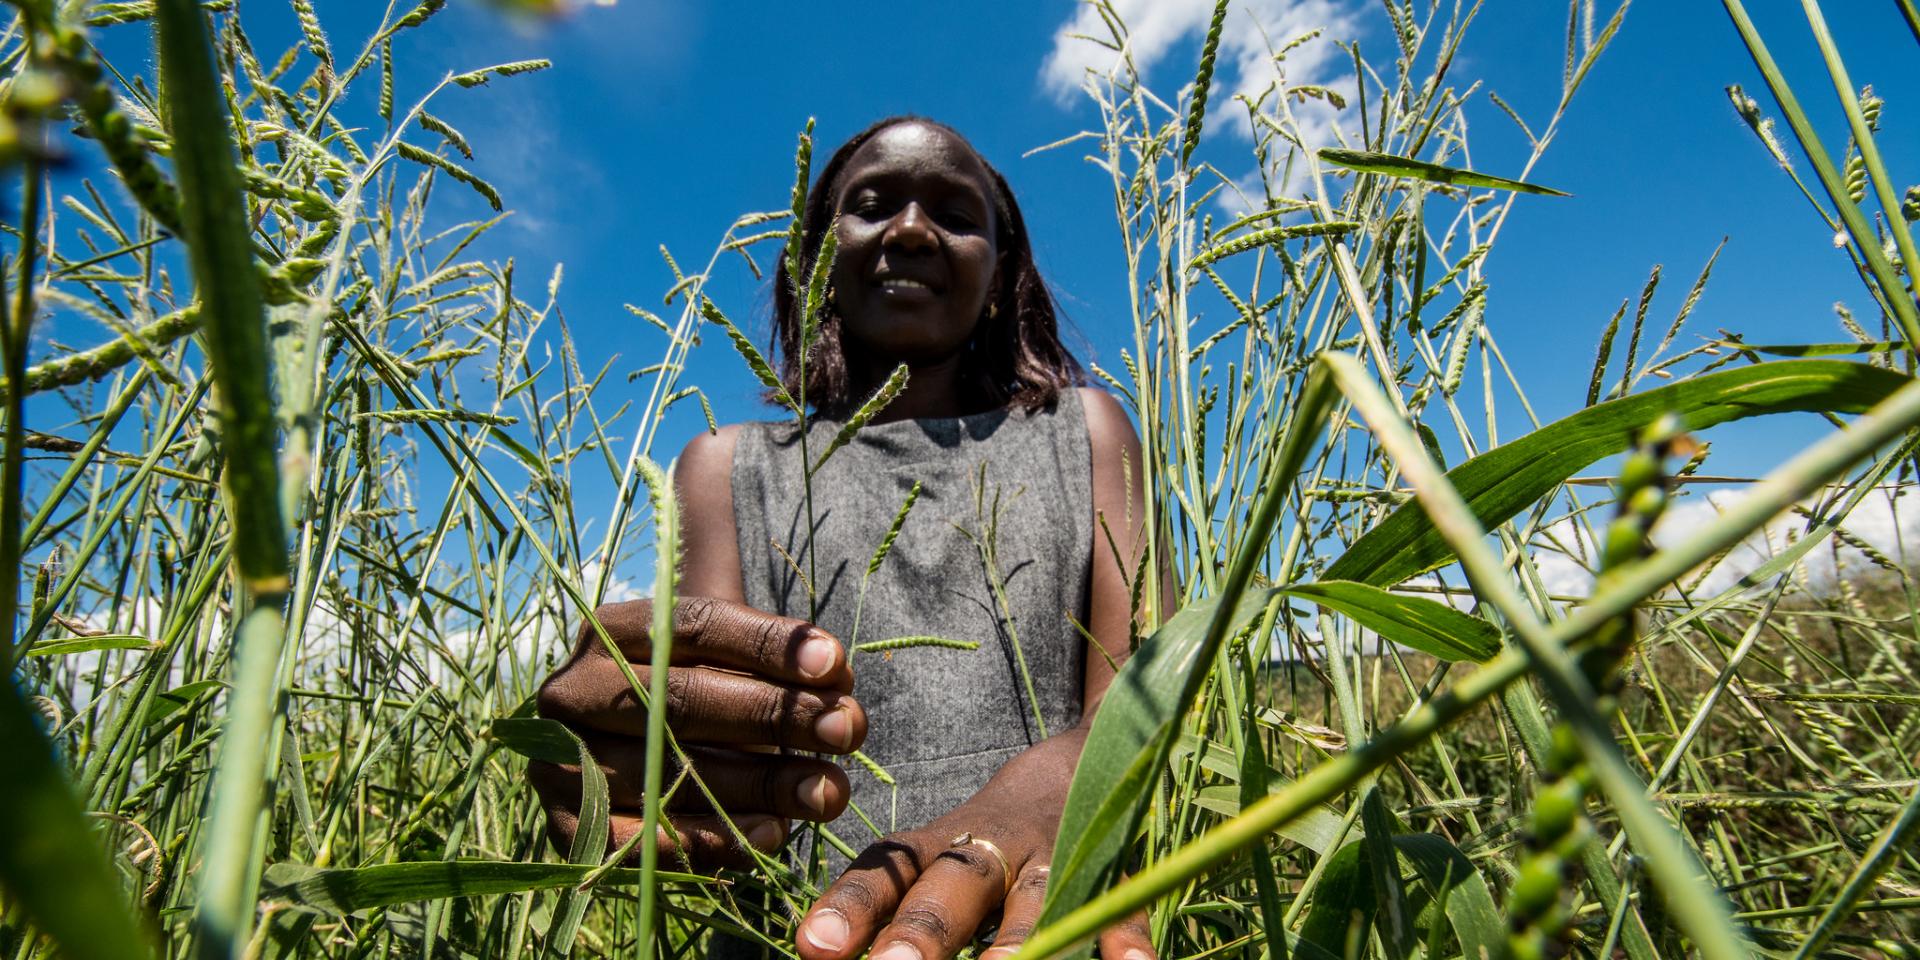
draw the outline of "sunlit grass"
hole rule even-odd
[[[1532,152],[1486,171],[1469,162],[1455,10],[1392,1],[1393,47],[1350,89],[1275,86],[1248,98],[1211,87],[1219,16],[1191,86],[1156,97],[1126,61],[1086,84],[1101,126],[1053,148],[1086,152],[1109,183],[1133,337],[1094,372],[1135,414],[1146,450],[1147,515],[1101,518],[1152,532],[1135,580],[1141,648],[1110,694],[1070,798],[1036,954],[1052,954],[1145,904],[1161,956],[1528,955],[1898,955],[1920,931],[1914,594],[1905,566],[1850,530],[1851,517],[1912,484],[1913,201],[1873,144],[1882,105],[1856,90],[1812,2],[1806,5],[1829,70],[1795,98],[1735,0],[1724,0],[1775,104],[1734,96],[1741,116],[1814,175],[1762,201],[1816,206],[1807,228],[1840,238],[1872,299],[1851,343],[1755,346],[1688,326],[1711,262],[1671,319],[1654,314],[1654,283],[1557,374],[1591,384],[1584,409],[1547,424],[1505,358],[1491,313],[1505,219],[1557,198],[1531,175],[1626,12],[1570,4],[1562,98],[1549,116],[1526,118]],[[21,1],[1,42],[0,156],[22,189],[3,272],[7,442],[0,482],[0,563],[16,580],[5,622],[15,681],[0,708],[0,745],[16,774],[0,795],[1,949],[15,956],[127,957],[143,931],[161,956],[642,955],[641,938],[691,957],[711,929],[784,947],[823,876],[776,860],[721,878],[608,854],[589,782],[580,849],[551,851],[523,758],[579,762],[579,741],[531,713],[532,690],[624,573],[672,594],[673,513],[660,498],[663,424],[710,425],[706,396],[681,375],[692,349],[739,350],[745,376],[778,385],[748,335],[747,307],[708,299],[725,271],[759,271],[792,235],[788,208],[722,226],[706,261],[679,259],[663,316],[636,307],[635,345],[656,359],[631,372],[570,337],[560,276],[530,277],[469,252],[497,220],[443,222],[435,190],[470,190],[496,210],[506,202],[434,105],[545,64],[476,65],[425,92],[394,89],[391,36],[431,24],[438,1],[399,11],[356,46],[326,35],[322,6],[296,2],[301,40],[286,52],[256,50],[235,17],[161,0],[161,85],[101,65],[72,9]],[[1626,488],[1685,494],[1712,466],[1648,427],[1677,412],[1688,430],[1795,409],[1845,423],[1702,524],[1650,550],[1642,530],[1667,508],[1570,480],[1623,453]],[[37,129],[113,165],[115,180],[52,196]],[[1837,151],[1816,140],[1810,90],[1830,79],[1851,138]],[[1194,147],[1223,124],[1245,124],[1253,145],[1225,171]],[[1762,527],[1781,541],[1738,579],[1708,574]],[[96,29],[147,30],[154,3],[89,5]],[[100,336],[69,349],[36,335],[50,315],[98,323]],[[670,773],[671,736],[650,736],[649,784],[705,789]],[[894,656],[969,638],[865,637],[863,649]],[[1598,573],[1589,596],[1556,594],[1549,564]],[[1809,577],[1811,560],[1847,553],[1846,572],[1832,587]],[[352,84],[381,90],[373,115],[343,114]],[[790,283],[815,305],[819,283],[794,261]],[[804,140],[794,197],[803,202],[811,141]]]

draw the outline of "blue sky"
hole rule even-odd
[[[735,214],[785,206],[795,133],[813,115],[822,152],[878,116],[910,110],[958,127],[1008,176],[1024,208],[1041,263],[1094,361],[1114,366],[1127,324],[1121,261],[1105,178],[1072,147],[1024,158],[1022,153],[1098,122],[1084,96],[1061,97],[1044,75],[1057,35],[1082,9],[1071,0],[953,5],[920,2],[796,4],[621,0],[541,25],[516,24],[473,0],[458,0],[427,28],[401,36],[398,100],[408,105],[445,73],[530,57],[552,58],[553,70],[443,94],[433,110],[466,132],[478,155],[470,166],[500,187],[515,215],[479,249],[489,259],[517,258],[522,277],[542,278],[565,263],[561,308],[588,351],[622,352],[621,371],[653,361],[660,340],[620,308],[628,302],[656,308],[671,280],[656,251],[664,243],[685,261],[703,259]],[[1578,98],[1555,143],[1530,179],[1573,193],[1571,199],[1523,198],[1488,265],[1490,322],[1543,417],[1559,417],[1580,405],[1598,332],[1622,299],[1637,294],[1655,263],[1669,271],[1652,317],[1665,321],[1720,238],[1731,238],[1689,332],[1736,329],[1756,343],[1844,339],[1831,308],[1836,299],[1862,310],[1867,298],[1824,229],[1728,106],[1723,86],[1741,82],[1775,112],[1719,4],[1640,1]],[[1483,81],[1539,129],[1558,95],[1567,8],[1544,0],[1487,0],[1452,78]],[[1888,6],[1834,3],[1835,30],[1857,82],[1871,82],[1887,100],[1885,148],[1903,184],[1920,180],[1914,41]],[[1137,11],[1151,86],[1169,98],[1192,74],[1204,0],[1125,0],[1117,6]],[[1810,106],[1829,121],[1838,114],[1796,4],[1755,0],[1755,15]],[[1383,59],[1392,44],[1376,0],[1252,0],[1244,5],[1281,27],[1324,19]],[[1776,421],[1715,431],[1717,473],[1762,470],[1825,429],[1816,420]],[[743,368],[718,338],[709,338],[688,375],[710,394],[722,419],[767,417]],[[1475,168],[1517,175],[1526,143],[1484,95],[1470,108]],[[362,0],[318,0],[320,17],[343,52],[371,29],[381,5]],[[247,0],[245,14],[264,57],[294,38],[284,5]],[[764,290],[732,279],[714,288],[722,305],[763,332]],[[1225,122],[1210,129],[1201,154],[1232,167],[1245,152],[1246,140]],[[435,192],[445,222],[483,214],[482,203],[450,184]],[[700,422],[688,406],[655,454],[669,458]],[[109,53],[140,59],[141,27],[108,31]],[[1223,56],[1222,83],[1236,83],[1233,57]]]

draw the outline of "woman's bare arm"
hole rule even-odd
[[[681,594],[745,602],[743,578],[731,486],[731,471],[739,425],[728,425],[715,432],[702,432],[687,444],[675,466],[673,482],[680,506],[681,561],[679,587]]]
[[[1081,397],[1088,424],[1094,521],[1087,627],[1101,650],[1089,650],[1085,665],[1083,726],[1089,723],[1115,673],[1114,667],[1128,658],[1134,615],[1130,587],[1146,551],[1147,540],[1142,446],[1120,402],[1102,389],[1082,388]],[[1171,587],[1164,570],[1157,579],[1165,587]]]

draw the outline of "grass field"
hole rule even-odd
[[[1465,78],[1453,58],[1468,18],[1450,2],[1383,0],[1397,47],[1358,70],[1359,88],[1276,87],[1250,99],[1211,88],[1219,14],[1190,86],[1156,95],[1122,64],[1089,84],[1103,128],[1051,148],[1086,153],[1109,180],[1134,338],[1096,372],[1141,425],[1154,547],[1138,570],[1140,646],[1098,717],[1060,829],[1045,922],[1022,957],[1069,954],[1105,923],[1147,906],[1161,957],[1908,957],[1920,939],[1920,682],[1911,566],[1850,529],[1860,510],[1894,511],[1916,477],[1916,188],[1890,180],[1875,140],[1882,104],[1850,79],[1813,0],[1804,1],[1828,74],[1783,78],[1736,0],[1722,0],[1769,89],[1731,92],[1736,110],[1788,170],[1766,203],[1813,206],[1808,222],[1855,264],[1866,295],[1849,342],[1758,346],[1688,325],[1708,271],[1668,316],[1647,286],[1563,372],[1591,384],[1584,408],[1552,424],[1537,419],[1487,317],[1503,224],[1549,191],[1528,179],[1628,11],[1572,0],[1560,108],[1525,120],[1534,154],[1502,178],[1466,169]],[[585,747],[531,710],[531,692],[625,571],[646,570],[656,599],[673,596],[674,510],[664,494],[662,424],[709,422],[707,397],[680,376],[691,350],[739,350],[752,377],[749,306],[708,300],[712,278],[770,264],[807,189],[805,150],[794,197],[746,199],[707,257],[679,257],[664,309],[635,311],[634,371],[571,339],[558,275],[528,277],[469,251],[496,220],[440,222],[433,191],[470,191],[503,208],[436,99],[543,68],[543,61],[473,66],[414,104],[395,99],[391,37],[431,29],[444,0],[395,8],[370,38],[330,37],[312,0],[291,0],[303,37],[288,50],[256,49],[226,3],[9,1],[0,42],[0,154],[9,184],[0,288],[5,438],[0,467],[0,622],[14,682],[1,686],[0,950],[13,957],[700,956],[709,929],[765,940],[778,956],[821,880],[776,861],[718,878],[608,855],[600,843],[554,852],[523,772],[527,756],[575,762]],[[1836,429],[1682,533],[1659,526],[1713,469],[1713,425],[1792,411],[1825,414]],[[1252,127],[1253,181],[1194,162],[1193,145],[1218,123]],[[154,30],[158,74],[101,62],[88,30]],[[48,175],[60,151],[98,156],[114,176],[59,195]],[[1920,31],[1913,0],[1832,11]],[[53,344],[40,326],[56,315],[98,321],[93,342]],[[380,90],[374,114],[341,107],[353,85]],[[1547,566],[1592,584],[1574,596],[1550,589]],[[589,477],[618,491],[609,503],[573,495]],[[1334,110],[1349,141],[1324,139]],[[595,836],[592,783],[581,834]],[[1727,569],[1744,542],[1761,558]]]

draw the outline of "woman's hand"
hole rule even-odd
[[[786,841],[790,819],[830,822],[843,811],[851,795],[845,772],[825,760],[768,752],[770,746],[833,754],[848,754],[864,741],[868,718],[851,695],[853,681],[844,648],[835,638],[811,624],[722,600],[685,596],[676,603],[666,722],[716,801],[752,846],[769,853]],[[591,624],[582,626],[571,655],[541,686],[537,698],[540,715],[563,722],[582,738],[606,774],[610,799],[610,850],[625,843],[641,830],[647,710]],[[662,854],[698,868],[748,864],[752,860],[696,785],[684,781],[667,799],[666,823],[655,841]],[[577,825],[582,783],[578,768],[535,761],[527,772],[547,811],[551,841],[561,850],[570,848]],[[644,687],[650,682],[650,600],[600,606],[594,613]],[[678,763],[668,754],[667,782],[673,782]]]
[[[810,910],[795,939],[803,960],[847,960],[872,945],[871,960],[948,960],[973,940],[976,932],[991,915],[999,913],[997,930],[982,960],[1004,960],[1030,935],[1042,911],[1054,841],[1074,765],[1084,741],[1084,729],[1076,729],[1034,746],[1005,765],[983,789],[959,807],[925,827],[893,834],[869,846]],[[1100,956],[1117,960],[1152,960],[1154,954],[1143,913],[1100,935]]]

